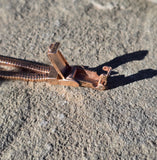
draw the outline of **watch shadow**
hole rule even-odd
[[[139,71],[135,74],[125,77],[125,75],[114,75],[118,73],[114,71],[111,72],[111,77],[109,77],[108,82],[108,89],[112,89],[117,88],[117,87],[126,85],[131,83],[145,79],[147,79],[151,78],[155,76],[157,76],[157,70],[151,69],[144,69]],[[133,61],[138,61],[143,60],[148,53],[148,50],[141,50],[143,51],[139,51],[127,54],[117,57],[110,61],[102,64],[98,66],[93,68],[89,68],[88,66],[85,66],[85,68],[96,72],[100,75],[101,74],[105,72],[102,69],[103,66],[111,66],[113,70],[114,69],[123,64]]]

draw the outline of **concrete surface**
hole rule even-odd
[[[35,83],[29,82],[0,80],[0,159],[4,160],[17,159],[15,160],[36,159],[75,159],[79,160],[88,159],[153,159],[155,160],[157,156],[157,51],[157,4],[155,0],[82,0],[18,0],[0,0],[0,54],[8,56],[50,64],[46,54],[48,46],[53,42],[57,41],[61,42],[61,50],[70,64],[76,64],[88,66],[91,70],[97,70],[100,75],[102,64],[111,65],[113,68],[112,76],[109,80],[109,90],[105,91],[98,91],[86,88],[78,88],[59,86],[53,86],[43,83]]]

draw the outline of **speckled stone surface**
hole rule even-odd
[[[84,65],[96,71],[100,74],[102,65],[109,65],[113,67],[113,71],[108,83],[110,89],[105,91],[98,91],[86,88],[78,88],[59,86],[55,86],[44,83],[37,83],[18,81],[9,81],[0,79],[0,159],[4,160],[17,159],[15,160],[36,159],[44,159],[48,160],[55,159],[77,159],[75,160],[91,159],[95,160],[102,159],[156,159],[157,155],[157,46],[157,0],[88,0],[37,0],[0,0],[0,54],[18,58],[50,64],[47,55],[48,46],[53,42],[57,41],[61,42],[61,50],[69,63],[73,65]]]

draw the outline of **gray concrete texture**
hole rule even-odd
[[[87,88],[79,88],[60,86],[56,86],[44,83],[38,83],[19,81],[4,80],[0,79],[0,160],[7,160],[14,159],[18,160],[33,159],[37,160],[66,159],[80,160],[117,159],[156,159],[157,153],[157,44],[157,0],[65,0],[4,0],[0,0],[0,54],[4,55],[38,62],[50,64],[47,54],[48,47],[52,42],[61,41],[61,50],[68,62],[72,65],[83,65],[102,74],[101,66],[105,65],[109,65],[113,67],[113,71],[108,83],[110,89],[105,91],[99,91]]]

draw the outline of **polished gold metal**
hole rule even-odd
[[[105,66],[102,69],[108,73],[104,74],[99,75],[95,72],[86,69],[82,66],[70,66],[65,59],[61,53],[58,49],[60,43],[56,42],[56,43],[50,45],[49,49],[48,50],[48,56],[51,62],[52,66],[50,65],[40,64],[33,62],[4,56],[0,55],[0,65],[12,66],[17,68],[20,70],[16,71],[12,71],[0,70],[0,77],[6,79],[13,79],[29,81],[44,81],[48,82],[52,84],[79,87],[79,86],[88,87],[96,89],[103,90],[107,88],[107,79],[109,76],[112,69],[111,67]]]

